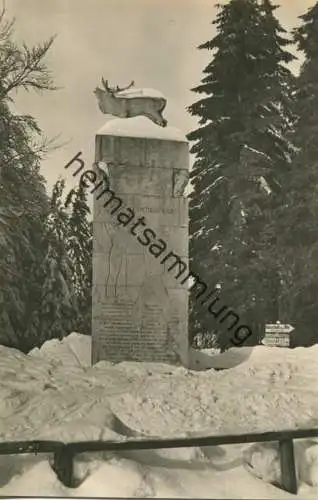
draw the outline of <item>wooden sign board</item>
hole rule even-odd
[[[294,329],[294,327],[288,324],[285,324],[275,323],[273,324],[266,324],[265,327],[265,332],[268,333],[289,333],[293,331]]]
[[[263,345],[277,347],[289,347],[290,345],[290,337],[288,333],[267,333],[263,339],[262,342]]]

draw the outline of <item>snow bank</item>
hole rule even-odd
[[[246,450],[244,454],[245,468],[257,477],[267,482],[274,484],[279,484],[281,479],[280,460],[278,442],[273,443],[255,444]],[[318,442],[307,440],[296,440],[294,444],[295,456],[296,473],[299,481],[302,481],[312,486],[318,486]]]
[[[139,138],[175,141],[180,142],[187,142],[185,135],[178,129],[170,126],[162,127],[154,123],[146,117],[141,116],[130,118],[117,118],[109,120],[102,128],[97,131],[97,135],[106,135]]]
[[[193,370],[204,370],[213,368],[214,369],[225,369],[232,368],[246,361],[251,355],[254,347],[242,347],[240,348],[233,348],[223,353],[219,353],[214,349],[195,350],[190,348],[189,353],[189,367]]]
[[[318,345],[310,349],[301,348],[293,350],[260,346],[254,348],[247,360],[230,370],[197,372],[186,371],[172,377],[154,376],[145,378],[135,391],[128,394],[122,394],[112,400],[112,408],[128,426],[146,434],[172,436],[179,433],[187,434],[191,432],[218,433],[258,431],[301,426],[318,416],[317,385],[317,365]]]
[[[217,434],[312,426],[318,425],[317,346],[292,350],[280,348],[256,347],[237,366],[225,371],[210,370],[198,372],[158,363],[141,363],[127,362],[114,365],[106,360],[90,367],[90,338],[73,332],[62,341],[50,341],[28,355],[0,346],[0,440],[37,439],[60,439],[64,441],[99,439],[123,440],[130,436],[158,436],[162,437]],[[295,498],[265,482],[275,481],[280,476],[277,449],[263,445],[243,446],[233,446],[196,449],[146,451],[115,454],[82,454],[76,458],[75,473],[79,486],[71,491],[60,484],[50,466],[47,457],[21,456],[0,458],[0,495],[21,495],[141,497],[152,496],[220,498]],[[318,440],[303,440],[297,449],[298,469],[301,485],[299,495],[302,499],[317,498]]]
[[[72,333],[60,341],[56,339],[53,339],[44,343],[40,349],[36,348],[31,351],[29,355],[47,359],[48,362],[55,364],[63,364],[67,366],[72,366],[87,367],[91,365],[91,337],[72,332]]]

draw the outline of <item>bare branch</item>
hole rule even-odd
[[[0,99],[9,99],[10,92],[19,88],[23,88],[27,90],[33,89],[38,91],[45,90],[55,90],[58,88],[53,85],[53,80],[50,72],[47,68],[43,61],[44,58],[51,47],[56,37],[54,36],[47,41],[30,49],[24,43],[21,48],[12,42],[11,37],[13,30],[14,21],[8,22],[2,26],[4,18],[4,10],[0,15]]]

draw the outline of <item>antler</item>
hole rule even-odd
[[[131,82],[128,86],[121,88],[117,85],[116,87],[110,87],[108,84],[108,80],[104,80],[103,76],[101,80],[101,81],[104,88],[109,92],[113,94],[127,90],[133,86],[134,86],[135,83],[134,80],[132,81]]]
[[[101,79],[102,84],[106,90],[110,92],[115,91],[115,90],[110,88],[108,85],[108,80],[105,81],[103,77]]]
[[[121,92],[127,90],[133,86],[135,85],[135,83],[133,79],[130,84],[128,86],[121,88],[118,86],[116,88],[116,92]]]

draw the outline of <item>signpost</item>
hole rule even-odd
[[[288,324],[282,324],[279,322],[271,324],[265,324],[265,336],[262,341],[262,344],[267,346],[288,347],[290,346],[290,334],[294,329],[294,327]]]
[[[294,327],[288,324],[275,323],[273,324],[266,324],[265,327],[265,333],[291,333],[294,329]]]

